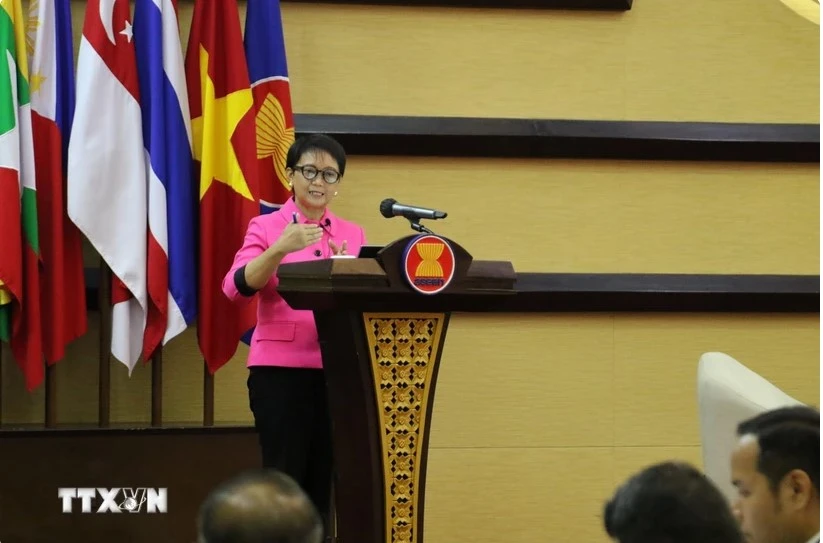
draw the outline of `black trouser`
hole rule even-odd
[[[259,437],[264,467],[277,469],[291,476],[309,496],[323,519],[324,526],[328,535],[333,462],[330,418],[328,408],[323,370],[319,369],[273,367],[251,367],[248,382],[250,405]]]

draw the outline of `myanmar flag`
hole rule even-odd
[[[24,374],[27,388],[30,392],[41,383],[44,377],[39,314],[39,250],[33,142],[28,65],[24,23],[21,0],[3,0],[0,4],[0,339],[10,342],[14,357]]]
[[[243,305],[232,304],[221,290],[222,279],[231,267],[235,254],[242,245],[250,220],[259,214],[255,114],[236,0],[196,0],[185,64],[192,122],[193,151],[199,183],[199,243],[198,342],[209,369],[213,374],[234,355],[243,333],[254,325],[256,314],[256,302]]]

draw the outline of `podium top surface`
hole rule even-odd
[[[384,269],[376,258],[352,258],[350,259],[331,259],[283,264],[278,270],[279,290],[295,291],[300,290],[319,292],[371,292],[378,290],[388,293],[402,293],[410,290],[397,279],[391,276],[391,270]],[[495,261],[472,261],[465,275],[458,280],[450,292],[468,294],[500,294],[512,292],[516,276],[511,262]]]

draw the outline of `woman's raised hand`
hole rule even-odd
[[[283,253],[292,253],[303,249],[321,240],[323,231],[317,224],[304,224],[290,223],[284,230],[278,239],[276,243]]]

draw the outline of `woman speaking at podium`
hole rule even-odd
[[[310,496],[327,525],[332,479],[332,452],[331,429],[319,343],[312,310],[292,310],[276,291],[278,266],[282,263],[306,261],[357,254],[366,241],[363,227],[335,216],[326,206],[338,195],[345,171],[346,155],[338,141],[324,135],[313,135],[298,140],[289,148],[285,168],[293,195],[278,211],[257,217],[250,221],[244,242],[222,284],[225,295],[231,300],[244,301],[258,295],[257,323],[252,338],[247,363],[249,370],[248,385],[250,406],[259,438],[264,466],[278,469],[293,477]]]

